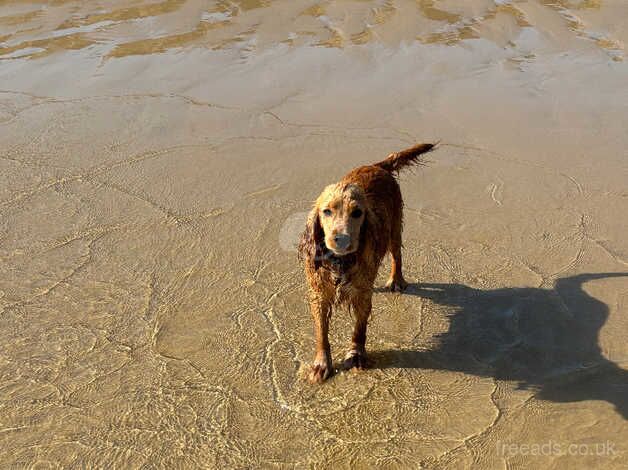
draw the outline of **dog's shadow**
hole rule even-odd
[[[375,351],[371,355],[377,368],[412,368],[450,370],[516,382],[520,388],[534,390],[538,398],[558,402],[570,402],[586,400],[603,400],[613,404],[624,419],[628,419],[628,372],[603,356],[598,343],[598,335],[608,316],[608,306],[583,291],[584,282],[619,277],[628,277],[628,273],[597,273],[561,278],[556,281],[554,289],[528,288],[506,288],[491,290],[481,290],[458,284],[411,284],[405,292],[451,308],[449,329],[418,350],[395,350]]]

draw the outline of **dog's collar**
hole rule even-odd
[[[336,284],[344,283],[348,282],[348,276],[350,269],[357,263],[357,253],[355,252],[340,256],[336,255],[323,243],[321,243],[317,252],[320,260],[322,261],[321,266],[330,272]]]

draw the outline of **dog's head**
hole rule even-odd
[[[367,206],[364,191],[358,186],[354,184],[343,185],[339,184],[327,186],[317,200],[314,208],[324,235],[325,246],[335,255],[340,256],[355,252],[359,247],[361,229],[366,217]]]
[[[306,228],[301,241],[300,248],[302,255],[309,253],[317,260],[323,247],[336,256],[343,256],[358,251],[364,236],[370,213],[365,193],[362,188],[354,184],[338,184],[330,185],[324,189],[316,201],[307,221]]]

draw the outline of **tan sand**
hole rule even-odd
[[[0,466],[19,468],[570,468],[627,468],[628,428],[628,66],[624,58],[628,31],[628,2],[583,0],[181,1],[17,2],[0,2]],[[426,166],[401,176],[406,207],[404,276],[413,283],[404,295],[376,292],[367,345],[377,364],[365,373],[339,373],[322,386],[310,386],[301,378],[313,354],[313,338],[302,273],[293,248],[308,208],[321,189],[356,165],[372,162],[418,141],[443,141]],[[352,321],[344,311],[335,313],[331,346],[336,361],[345,353]]]

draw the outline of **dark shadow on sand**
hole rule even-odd
[[[628,273],[597,273],[561,278],[556,281],[554,289],[528,288],[505,288],[485,291],[458,284],[411,284],[405,293],[422,297],[451,308],[449,330],[437,336],[420,350],[392,350],[372,352],[371,357],[378,368],[413,368],[450,370],[515,382],[523,389],[535,390],[537,398],[558,402],[572,402],[586,400],[603,400],[613,404],[624,419],[628,419],[628,372],[603,356],[598,343],[598,335],[608,316],[609,310],[606,304],[592,297],[583,290],[584,282],[619,277],[628,277]]]

